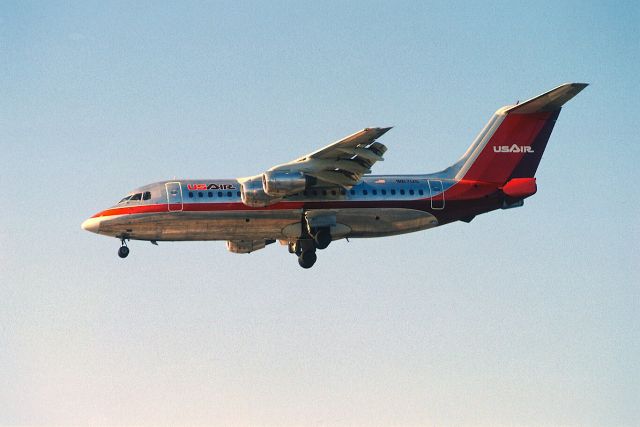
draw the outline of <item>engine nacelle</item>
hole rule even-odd
[[[227,248],[229,252],[243,254],[252,252],[257,250],[262,249],[266,246],[266,240],[259,240],[253,241],[237,240],[235,241],[227,241]]]
[[[263,188],[262,176],[258,175],[251,178],[245,181],[241,184],[241,199],[244,204],[251,207],[264,207],[276,203],[282,199],[279,197],[274,197],[266,193]]]
[[[262,184],[264,192],[269,196],[278,197],[282,197],[300,192],[306,189],[309,183],[310,177],[305,176],[305,173],[299,172],[267,171],[262,176]]]

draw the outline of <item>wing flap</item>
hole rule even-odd
[[[308,172],[308,174],[316,178],[321,181],[330,185],[334,185],[344,187],[350,187],[356,184],[359,179],[356,175],[350,174],[348,172],[337,170],[332,171],[316,171]]]
[[[364,164],[354,159],[340,159],[336,160],[326,159],[315,159],[311,161],[310,160],[309,164],[321,171],[324,170],[330,171],[338,169],[347,171],[354,174],[363,174],[370,173],[370,165]]]

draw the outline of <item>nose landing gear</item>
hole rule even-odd
[[[130,251],[126,243],[126,238],[124,237],[122,238],[121,239],[121,246],[118,251],[118,256],[121,258],[126,258],[129,254]]]

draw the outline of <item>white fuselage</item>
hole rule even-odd
[[[289,240],[301,236],[304,221],[331,228],[333,238],[387,236],[426,229],[439,225],[434,213],[444,209],[444,198],[437,199],[454,181],[423,175],[395,176],[369,176],[349,190],[334,188],[308,190],[288,197],[273,205],[261,208],[251,208],[242,203],[239,180],[188,180],[160,182],[136,189],[133,194],[151,193],[146,199],[124,201],[96,215],[85,222],[83,228],[105,235],[129,239],[159,241],[200,240]]]

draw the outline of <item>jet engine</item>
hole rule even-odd
[[[300,172],[266,171],[262,176],[262,184],[264,192],[270,196],[277,197],[282,197],[300,192],[304,190],[311,185],[312,177],[307,177],[304,173]]]
[[[241,186],[241,195],[243,203],[252,207],[265,207],[280,201],[286,196],[298,193],[315,184],[316,179],[301,172],[266,171],[264,174],[251,177],[245,180]]]
[[[227,248],[229,252],[243,254],[250,253],[260,249],[263,249],[266,245],[274,242],[274,240],[253,240],[237,240],[231,241],[227,241]]]
[[[251,207],[265,207],[280,201],[282,197],[275,197],[268,194],[264,191],[263,184],[263,180],[261,174],[248,179],[241,184],[241,199],[244,204]]]

